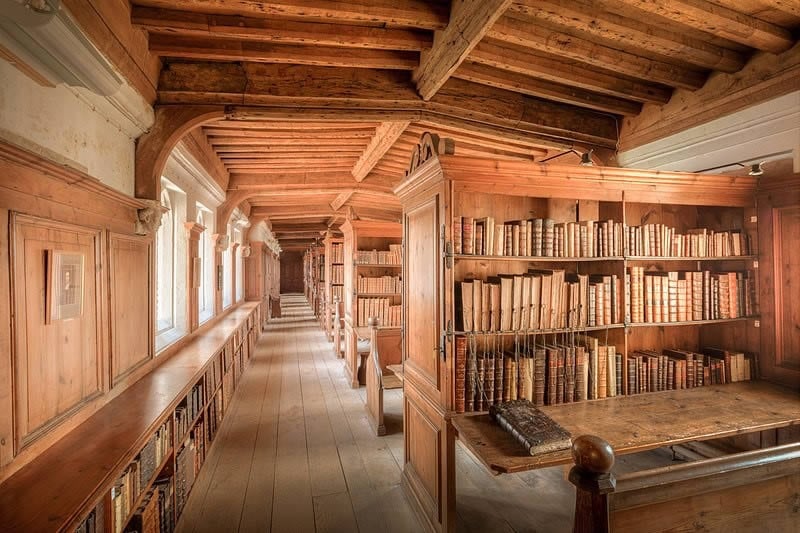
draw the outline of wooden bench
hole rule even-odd
[[[581,436],[573,441],[572,452],[575,463],[568,478],[576,487],[574,533],[646,533],[652,531],[769,531],[775,533],[800,531],[800,443],[793,443],[677,465],[646,470],[615,477],[611,471],[615,458],[613,449],[606,441],[594,436]]]
[[[370,329],[370,351],[367,357],[366,366],[366,408],[369,420],[379,437],[387,434],[384,420],[384,390],[388,389],[399,388],[403,387],[403,378],[402,365],[392,364],[386,365],[382,363],[377,339],[379,322],[376,318],[370,318],[368,322]]]

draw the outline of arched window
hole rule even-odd
[[[234,229],[235,238],[235,242],[241,244],[236,248],[235,267],[235,280],[236,294],[235,301],[238,302],[243,299],[244,290],[243,267],[242,247],[243,239],[241,230]]]
[[[167,209],[162,215],[161,223],[156,236],[156,328],[157,335],[175,327],[175,300],[174,296],[175,276],[175,226],[175,215],[172,205],[172,200],[168,189],[164,189],[161,194],[161,205]]]

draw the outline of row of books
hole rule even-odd
[[[221,383],[222,377],[222,373],[221,369],[220,362],[215,358],[213,362],[209,367],[206,372],[205,377],[205,382],[206,388],[210,393],[214,391],[218,388]]]
[[[192,422],[199,414],[204,404],[204,388],[201,380],[192,388],[183,402],[175,408],[175,427],[176,435],[182,439],[189,429]]]
[[[498,350],[488,350],[481,353],[468,349],[468,339],[463,336],[455,337],[455,409],[457,413],[488,410],[491,405],[525,398],[538,406],[568,403],[590,399],[599,399],[621,395],[689,388],[755,379],[757,366],[754,356],[713,348],[705,349],[703,354],[667,349],[661,354],[648,351],[638,351],[629,356],[618,353],[614,345],[605,345],[592,336],[576,336],[575,343],[527,346],[514,352]],[[624,378],[623,368],[627,369],[627,382]]]
[[[337,244],[335,243],[331,245],[331,262],[335,264],[336,263],[344,263],[344,248],[343,244]]]
[[[454,217],[453,226],[453,252],[459,254],[489,256],[532,256],[555,257],[610,257],[623,255],[623,224],[611,220],[556,223],[551,219],[514,220],[503,223],[496,223],[493,217],[474,218],[466,217]]]
[[[550,270],[529,270],[526,274],[493,276],[485,280],[473,279],[460,282],[456,295],[456,328],[461,331],[471,332],[524,331],[610,325],[622,322],[622,284],[617,275],[594,275],[567,273],[562,269]]]
[[[647,224],[639,226],[630,226],[626,228],[626,240],[624,250],[626,255],[637,256],[682,257],[690,258],[739,256],[751,254],[752,246],[751,236],[737,229],[725,231],[716,231],[706,228],[690,229],[683,233],[678,233],[676,228],[661,224]]]
[[[357,283],[357,291],[360,293],[400,293],[402,290],[402,280],[400,276],[390,276],[375,277],[371,277],[359,276]]]
[[[709,271],[690,271],[646,272],[643,267],[629,267],[626,279],[629,295],[628,310],[630,322],[637,323],[653,323],[726,319],[757,315],[757,295],[754,271],[715,272]]]
[[[105,517],[105,504],[103,500],[101,500],[94,509],[91,510],[75,530],[75,533],[103,533],[106,531],[104,519]]]
[[[127,467],[115,484],[111,491],[112,511],[112,520],[115,532],[121,532],[126,523],[131,512],[133,504],[137,499],[142,490],[146,488],[155,475],[157,467],[162,464],[171,447],[172,441],[169,421],[165,421],[154,433],[134,459]]]
[[[192,439],[176,453],[175,477],[174,475],[175,489],[176,516],[179,516],[188,498],[190,490],[194,483],[196,474],[195,468],[197,453],[194,439]]]
[[[392,305],[390,298],[359,298],[357,302],[357,323],[359,327],[368,325],[369,318],[376,317],[379,319],[379,325],[383,327],[397,327],[401,326],[402,313],[401,312],[401,305]]]
[[[359,250],[355,252],[355,260],[356,264],[370,264],[393,265],[400,265],[402,261],[402,246],[399,244],[389,244],[389,251],[385,251],[371,250],[373,251]]]
[[[344,265],[333,265],[331,268],[331,284],[344,284]]]

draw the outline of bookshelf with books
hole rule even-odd
[[[438,528],[452,527],[453,429],[450,419],[462,412],[485,412],[493,405],[524,397],[541,406],[754,379],[758,376],[759,328],[755,283],[758,268],[754,203],[756,179],[592,167],[549,165],[455,157],[452,142],[426,133],[417,149],[405,181],[395,189],[404,209],[404,315],[410,335],[404,337],[406,445],[431,451],[407,456],[404,481],[417,500],[433,502],[438,514],[422,510]],[[436,481],[419,479],[419,473],[440,471]]]
[[[324,315],[323,328],[329,341],[333,339],[333,318],[335,314],[334,303],[334,297],[338,296],[340,303],[343,299],[344,265],[344,248],[343,237],[335,235],[330,230],[323,241],[325,249],[325,300],[327,304],[324,311]]]
[[[87,533],[102,532],[148,531],[169,533],[174,530],[193,483],[214,440],[238,380],[233,378],[244,370],[261,331],[260,325],[266,302],[242,304],[206,331],[202,339],[193,340],[136,384],[121,394],[66,437],[63,445],[57,445],[29,467],[33,480],[52,478],[53,484],[29,483],[27,476],[9,478],[0,492],[0,520],[3,530],[73,530]],[[40,519],[35,507],[19,506],[20,498],[47,505],[51,511]],[[63,472],[64,480],[53,479],[59,464],[75,465]]]
[[[358,387],[363,363],[358,353],[358,339],[369,339],[368,319],[373,316],[379,318],[378,342],[383,364],[399,364],[401,360],[402,296],[402,226],[395,222],[356,220],[347,219],[341,228],[344,235],[343,291],[345,363],[351,386]]]

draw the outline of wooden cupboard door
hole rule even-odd
[[[406,205],[404,211],[404,335],[404,409],[405,457],[403,484],[427,530],[448,531],[454,529],[454,471],[452,461],[454,454],[454,434],[446,415],[449,395],[447,365],[444,357],[443,320],[444,305],[442,290],[445,281],[442,245],[445,215],[446,186],[442,184],[415,202]]]

